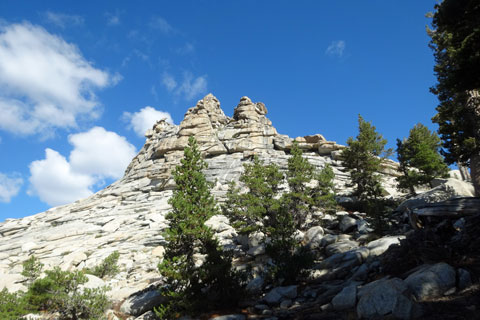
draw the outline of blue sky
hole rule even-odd
[[[432,51],[428,47],[429,39],[424,29],[429,22],[425,15],[437,1],[353,1],[12,1],[0,1],[0,184],[0,219],[24,217],[91,194],[120,178],[130,160],[144,144],[143,130],[160,117],[168,117],[178,125],[187,109],[211,91],[219,99],[226,114],[230,116],[242,95],[265,103],[269,111],[268,115],[279,132],[293,137],[321,133],[328,139],[345,145],[346,138],[357,135],[357,114],[373,123],[394,148],[396,138],[403,138],[418,121],[434,129],[431,120],[438,100],[428,90],[435,82]]]

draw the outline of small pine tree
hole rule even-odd
[[[87,269],[86,272],[90,274],[94,275],[100,278],[103,278],[108,276],[112,277],[116,275],[119,271],[119,268],[117,264],[118,262],[119,257],[119,253],[118,251],[114,251],[113,253],[108,256],[98,265],[91,269]]]
[[[23,265],[22,275],[27,278],[27,285],[29,285],[40,276],[41,273],[44,265],[33,255],[30,258],[23,262],[22,267]]]
[[[184,157],[174,171],[173,176],[177,187],[169,201],[173,209],[165,216],[169,222],[169,227],[165,233],[167,244],[163,262],[159,263],[159,271],[166,278],[168,302],[157,309],[157,314],[163,318],[170,318],[182,313],[193,314],[209,308],[227,307],[235,304],[239,294],[241,295],[241,287],[236,273],[232,271],[231,256],[223,253],[212,232],[204,223],[211,217],[219,213],[214,199],[210,192],[211,184],[207,182],[202,170],[206,168],[207,164],[202,158],[195,139],[190,136],[188,145],[184,150]],[[205,262],[200,266],[196,265],[196,257],[205,257]]]
[[[279,191],[279,186],[284,178],[277,165],[273,164],[264,165],[256,155],[252,162],[244,165],[244,173],[240,176],[240,181],[249,191],[245,193],[240,193],[240,189],[236,186],[235,182],[231,182],[227,196],[227,200],[222,207],[223,213],[230,218],[234,227],[241,233],[246,233],[257,230],[263,225],[265,219],[272,216],[278,209],[279,205],[279,201],[276,197]]]
[[[391,150],[384,150],[387,140],[383,139],[382,135],[376,132],[376,128],[370,122],[366,122],[359,114],[358,118],[359,128],[359,133],[355,140],[351,137],[347,140],[347,147],[342,154],[344,165],[350,174],[351,178],[351,184],[355,189],[354,194],[362,201],[367,201],[376,200],[382,195],[381,178],[378,173],[384,160],[391,152]]]
[[[313,263],[313,257],[301,245],[295,238],[296,226],[291,210],[292,206],[290,201],[293,197],[279,196],[279,186],[284,180],[283,175],[275,164],[264,165],[256,156],[252,164],[244,164],[245,170],[240,179],[247,191],[242,193],[233,183],[227,195],[227,200],[223,208],[224,213],[228,215],[240,232],[246,233],[256,230],[262,231],[266,237],[266,252],[272,260],[273,265],[268,271],[271,282],[282,285],[293,283],[298,276]],[[301,187],[296,186],[298,191]]]
[[[397,178],[399,190],[408,190],[412,195],[416,195],[415,186],[430,184],[433,179],[437,177],[444,177],[448,176],[448,168],[439,152],[441,145],[440,139],[436,133],[431,131],[425,126],[421,124],[417,124],[410,130],[409,137],[402,141],[397,138],[397,154],[400,165],[400,170],[403,175]]]
[[[321,208],[326,212],[331,212],[335,210],[337,203],[335,199],[335,190],[334,181],[335,175],[333,170],[331,166],[327,163],[321,171],[316,175],[317,185],[317,190],[315,193],[315,202],[317,206]]]
[[[314,166],[309,163],[307,159],[303,157],[303,152],[299,147],[297,142],[294,142],[291,151],[291,156],[288,160],[287,180],[289,187],[289,192],[284,195],[284,202],[293,218],[296,227],[298,228],[302,227],[309,212],[315,204],[316,197],[315,193],[318,189],[307,186],[314,178],[316,173]]]

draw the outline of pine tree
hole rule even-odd
[[[441,144],[440,139],[436,133],[432,133],[428,128],[421,124],[417,124],[411,130],[408,138],[402,141],[397,139],[397,154],[400,165],[400,170],[403,175],[397,178],[400,190],[408,190],[411,194],[415,195],[415,186],[430,184],[433,179],[437,177],[446,177],[448,174],[448,168],[439,152]]]
[[[288,169],[286,173],[289,190],[283,197],[284,202],[293,218],[295,225],[298,228],[302,227],[309,212],[315,204],[316,196],[315,198],[314,191],[318,190],[306,185],[314,179],[316,173],[314,166],[309,163],[307,159],[303,157],[303,152],[299,147],[297,142],[294,142],[290,152],[291,156],[288,160]]]
[[[435,5],[435,12],[431,14],[433,30],[426,29],[431,38],[430,47],[434,50],[435,64],[434,70],[437,78],[437,84],[430,89],[439,98],[439,104],[436,109],[438,113],[431,119],[439,125],[439,133],[443,142],[443,154],[447,163],[452,164],[456,162],[470,167],[470,171],[476,195],[480,197],[480,57],[480,30],[479,26],[480,4],[478,0],[444,0]]]
[[[256,230],[263,232],[268,240],[265,242],[266,252],[272,260],[273,264],[268,271],[270,280],[276,284],[286,284],[293,283],[298,276],[314,262],[310,253],[295,239],[296,225],[291,209],[291,205],[285,196],[280,197],[279,186],[284,180],[284,176],[275,164],[264,165],[256,156],[252,163],[243,165],[245,169],[239,180],[247,190],[243,192],[232,183],[227,196],[227,200],[223,208],[224,213],[229,216],[235,227],[242,233],[246,233]],[[299,185],[295,185],[297,191],[301,189]]]
[[[337,203],[335,199],[335,190],[334,181],[335,175],[333,170],[331,166],[327,163],[321,171],[316,175],[317,185],[317,190],[315,193],[315,202],[317,206],[326,212],[330,212],[335,210]]]
[[[167,318],[172,317],[179,313],[196,313],[208,308],[227,307],[236,303],[238,296],[241,292],[237,274],[232,270],[231,256],[222,251],[212,232],[205,224],[208,219],[219,212],[214,199],[210,192],[211,185],[206,179],[202,171],[208,166],[203,159],[194,138],[190,136],[188,145],[184,150],[184,157],[174,171],[173,176],[177,187],[169,201],[173,209],[165,216],[169,222],[169,227],[165,233],[167,244],[163,262],[159,266],[160,273],[166,278],[168,302],[160,307],[157,314]],[[197,259],[202,256],[205,260],[201,266],[196,265]]]
[[[259,229],[259,226],[263,225],[264,221],[276,213],[280,204],[277,195],[279,190],[279,186],[284,178],[277,165],[273,164],[264,165],[256,155],[251,163],[244,164],[244,172],[239,179],[248,192],[241,193],[239,188],[232,182],[227,193],[227,200],[225,204],[222,208],[225,215],[231,219],[234,227],[242,233],[247,233]]]
[[[376,200],[382,195],[381,178],[378,173],[384,160],[391,152],[391,150],[385,150],[385,146],[387,142],[380,134],[376,132],[376,128],[370,122],[366,122],[359,114],[358,118],[359,128],[359,132],[355,140],[351,136],[347,141],[347,147],[342,153],[344,165],[350,174],[351,178],[351,186],[355,188],[354,194],[362,201],[367,201]]]

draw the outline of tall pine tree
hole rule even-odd
[[[402,141],[397,138],[397,154],[400,166],[401,176],[397,178],[400,190],[408,190],[411,194],[415,195],[415,187],[423,185],[430,184],[433,179],[437,177],[444,177],[448,176],[448,168],[439,152],[441,144],[440,139],[436,133],[432,132],[425,126],[421,124],[417,124],[410,130],[409,137]]]
[[[173,176],[177,187],[169,201],[172,207],[166,218],[169,222],[169,227],[165,233],[167,244],[163,262],[159,264],[159,270],[166,280],[168,302],[160,307],[156,314],[170,319],[181,313],[194,314],[209,308],[227,307],[235,304],[241,291],[237,275],[232,269],[231,256],[222,252],[212,232],[205,224],[208,219],[219,212],[214,199],[210,192],[211,185],[206,179],[202,171],[208,166],[203,159],[194,138],[190,136],[188,145],[184,150],[184,157],[173,172]],[[198,267],[198,260],[201,256],[205,261]]]
[[[355,140],[351,136],[347,141],[347,147],[342,153],[344,165],[350,173],[352,185],[355,189],[354,193],[359,199],[364,201],[369,200],[375,200],[382,196],[381,178],[378,174],[382,163],[391,151],[384,148],[387,142],[382,135],[376,132],[376,128],[370,122],[366,122],[359,114],[358,118],[359,128],[359,132]]]

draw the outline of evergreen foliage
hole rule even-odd
[[[303,155],[298,145],[294,143],[288,163],[286,178],[290,190],[281,195],[278,187],[286,180],[276,164],[266,165],[255,156],[252,163],[244,165],[245,169],[240,179],[244,188],[243,193],[233,182],[227,194],[227,200],[223,207],[223,211],[240,231],[246,233],[256,230],[263,232],[265,236],[266,253],[272,259],[273,265],[268,269],[270,281],[275,284],[285,285],[293,283],[300,276],[313,264],[313,255],[295,237],[296,231],[303,226],[305,218],[314,207],[320,205],[329,208],[336,205],[333,194],[333,180],[334,176],[332,168],[328,166],[318,173]],[[319,183],[314,183],[317,178]]]
[[[33,255],[23,262],[22,267],[23,265],[23,269],[21,273],[26,279],[27,277],[27,285],[30,285],[33,281],[39,277],[42,271],[44,265]]]
[[[296,141],[292,144],[291,155],[288,160],[288,169],[286,173],[288,185],[289,185],[289,192],[283,195],[283,199],[284,203],[287,207],[288,212],[293,216],[295,227],[299,228],[303,226],[308,213],[316,203],[317,198],[316,193],[319,189],[308,186],[307,184],[313,180],[315,176],[315,167],[309,163],[307,159],[303,157],[303,153]]]
[[[444,177],[448,176],[448,168],[439,152],[439,149],[441,144],[440,139],[436,133],[432,132],[425,126],[421,124],[416,124],[410,131],[409,137],[402,141],[397,138],[397,154],[400,166],[400,170],[403,175],[397,178],[400,190],[408,190],[411,194],[415,195],[415,186],[430,184],[433,179],[437,177]]]
[[[480,196],[480,76],[480,30],[478,21],[480,16],[480,3],[476,0],[445,0],[435,5],[435,12],[431,14],[433,30],[428,29],[427,31],[431,38],[430,46],[433,50],[436,64],[434,70],[437,77],[437,84],[430,89],[439,98],[439,104],[436,109],[438,112],[432,120],[439,125],[439,133],[443,141],[443,154],[448,165],[457,162],[465,165],[469,165],[473,182],[477,196]]]
[[[46,310],[59,313],[59,320],[68,320],[87,319],[91,320],[102,319],[109,302],[106,296],[106,287],[92,289],[90,288],[80,287],[89,280],[82,271],[62,271],[58,266],[53,269],[45,271],[46,276],[36,280],[32,283],[27,292],[25,298],[29,305],[35,308],[35,310]]]
[[[242,193],[233,180],[231,183],[227,195],[226,203],[222,206],[222,210],[225,215],[230,218],[234,227],[241,233],[246,233],[258,230],[263,226],[265,220],[273,216],[278,210],[280,203],[277,195],[279,191],[279,186],[282,182],[284,178],[277,165],[273,164],[264,165],[256,155],[251,163],[244,164],[244,171],[239,180],[248,191]]]
[[[377,174],[381,168],[381,164],[390,153],[390,150],[384,150],[387,140],[383,139],[382,135],[376,132],[376,128],[370,122],[366,122],[359,114],[358,118],[359,128],[359,132],[355,140],[351,136],[347,141],[347,147],[342,154],[344,165],[350,174],[352,183],[351,184],[355,189],[354,194],[362,201],[367,201],[376,200],[382,196],[381,177]]]
[[[224,308],[234,305],[242,293],[239,276],[232,268],[230,255],[222,251],[212,232],[205,224],[208,219],[219,212],[214,199],[210,192],[211,184],[207,182],[202,170],[206,168],[207,164],[202,158],[195,139],[190,136],[188,146],[184,150],[184,157],[174,171],[173,176],[177,187],[169,201],[173,209],[165,216],[169,222],[169,227],[165,233],[167,244],[163,262],[159,264],[159,271],[165,278],[168,292],[164,293],[169,301],[156,310],[157,314],[163,318],[174,318],[180,314],[192,314],[213,308]],[[197,262],[203,256],[204,262],[199,266]]]
[[[329,213],[335,211],[337,204],[335,198],[335,190],[334,181],[335,175],[331,165],[327,163],[316,175],[317,184],[315,194],[315,202],[317,207],[322,208],[323,212]]]
[[[98,265],[91,269],[88,269],[86,272],[90,274],[94,275],[100,278],[103,278],[108,276],[111,277],[115,276],[119,271],[119,268],[117,264],[119,257],[119,251],[115,251],[107,257]]]
[[[0,293],[0,319],[5,320],[18,320],[23,316],[33,311],[31,307],[28,304],[23,293],[19,292],[13,293],[8,292],[8,291],[5,287]]]

